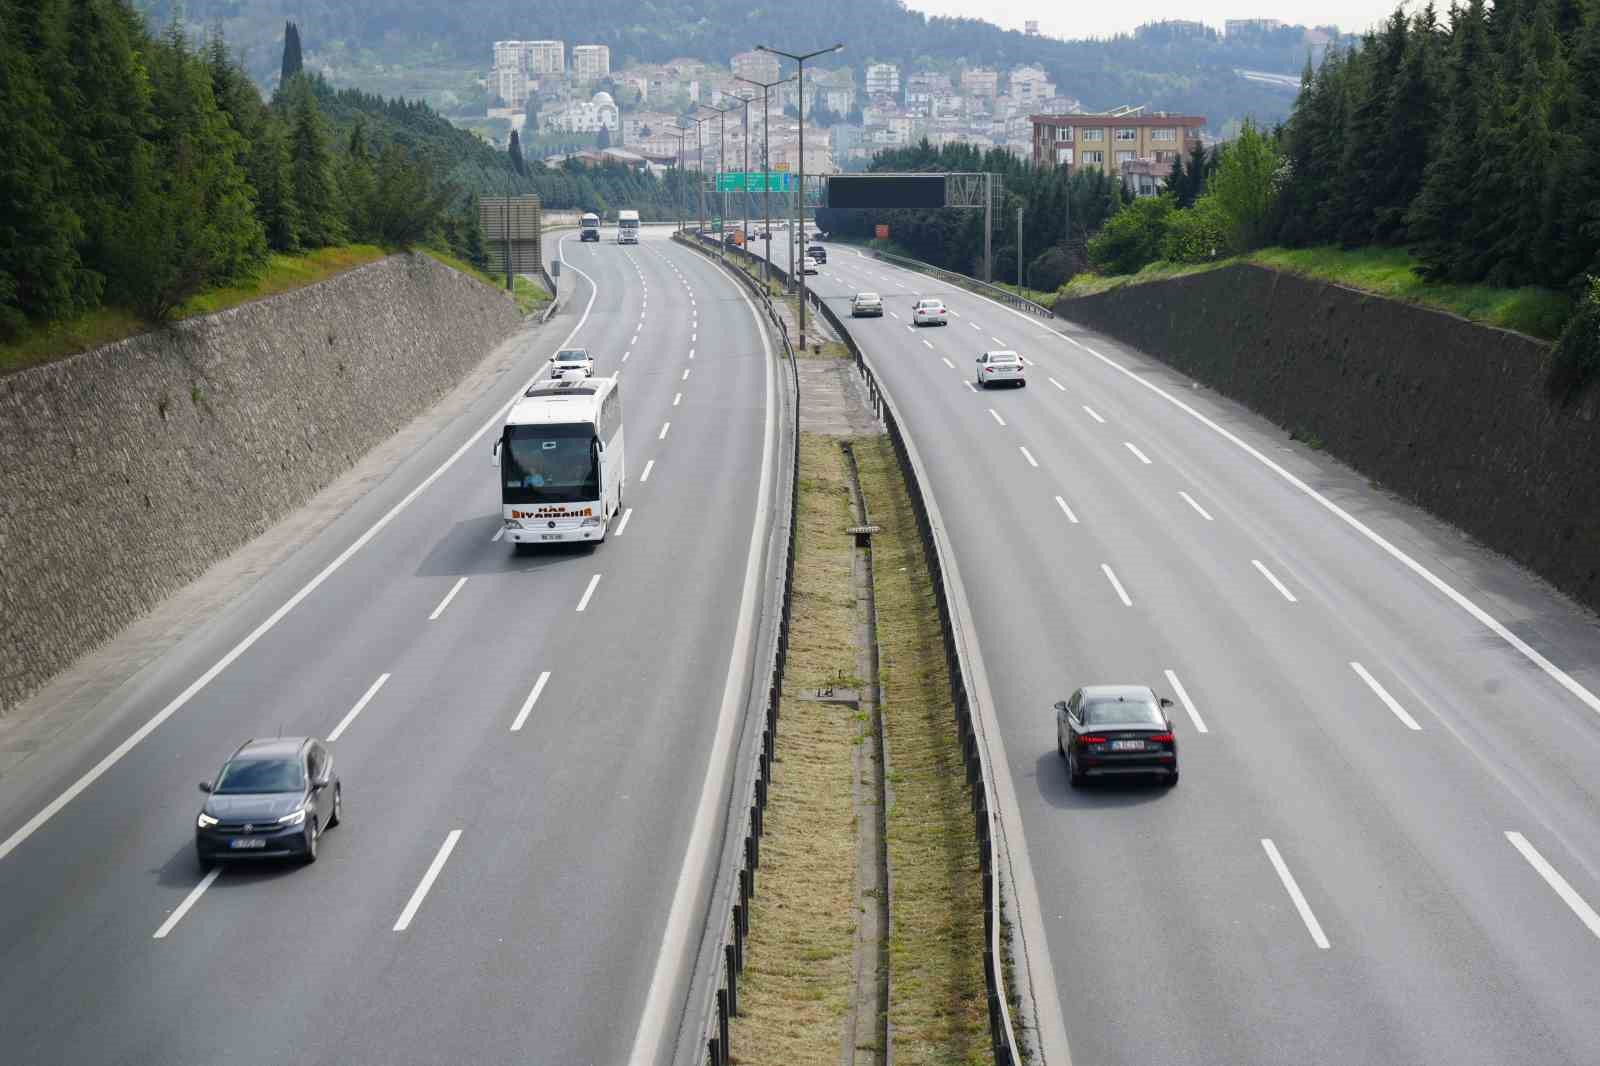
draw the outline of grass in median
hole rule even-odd
[[[739,999],[740,1015],[731,1022],[730,1044],[735,1063],[836,1066],[851,991],[857,907],[854,897],[856,833],[852,795],[852,756],[864,726],[849,707],[796,700],[797,693],[829,684],[855,684],[854,599],[851,582],[853,539],[843,531],[853,524],[844,459],[836,441],[805,433],[800,442],[799,502],[790,645],[784,678],[776,754]]]
[[[890,904],[890,1013],[897,1066],[945,1066],[991,1062],[983,959],[984,939],[983,898],[975,834],[933,590],[909,497],[887,436],[859,440],[854,447],[870,520],[882,528],[873,538],[874,575],[883,706],[892,799],[887,812],[888,859],[893,880]]]

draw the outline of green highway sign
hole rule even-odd
[[[790,175],[779,172],[726,172],[716,175],[715,187],[717,192],[767,191],[780,192],[790,191],[791,183]]]

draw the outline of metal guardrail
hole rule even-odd
[[[985,908],[985,936],[984,967],[993,1054],[997,1066],[1019,1066],[1022,1061],[1005,986],[1001,942],[999,863],[995,838],[999,808],[986,748],[979,736],[969,678],[972,673],[964,635],[959,628],[945,577],[946,561],[954,550],[946,543],[944,531],[930,517],[931,494],[924,488],[927,479],[915,450],[902,429],[900,415],[866,357],[836,312],[814,293],[808,292],[813,309],[824,318],[845,344],[868,386],[871,400],[888,433],[916,515],[919,532],[937,595],[937,603],[953,702],[974,815]],[[717,240],[701,237],[699,242],[683,241],[711,257]],[[727,247],[727,252],[758,264],[762,258],[737,247]],[[768,269],[786,287],[789,279],[786,272],[772,263]],[[762,290],[761,282],[737,270],[754,289]],[[1023,301],[1053,319],[1053,313],[1029,301]],[[725,1061],[712,1058],[713,1066],[724,1066]],[[956,278],[965,277],[930,267]]]
[[[963,274],[910,258],[880,251],[869,247],[862,247],[863,253],[893,264],[933,276],[1039,317],[1052,319],[1056,316],[1052,310],[1006,289]]]
[[[739,270],[734,272],[760,299],[769,318],[778,329],[789,368],[795,406],[791,434],[790,496],[787,519],[784,577],[778,595],[782,604],[777,636],[767,674],[765,717],[756,767],[738,830],[728,839],[744,838],[737,867],[718,873],[712,901],[735,899],[721,928],[715,955],[719,961],[719,971],[698,1009],[690,1003],[687,1018],[703,1017],[701,1040],[709,1066],[726,1066],[730,1063],[729,1022],[738,1013],[738,985],[744,963],[744,947],[750,924],[750,901],[756,893],[756,878],[777,734],[781,683],[789,644],[792,582],[794,577],[799,475],[799,413],[800,397],[797,365],[786,328],[774,309],[765,287]],[[691,248],[704,249],[678,234],[673,238]]]

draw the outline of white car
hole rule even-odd
[[[808,256],[802,259],[802,273],[808,275],[813,275],[818,274],[818,264],[816,260]]]
[[[1025,365],[1017,352],[1009,350],[986,351],[977,358],[977,370],[975,382],[978,387],[986,389],[993,384],[1010,384],[1022,387],[1026,386]]]
[[[551,375],[553,379],[561,379],[573,372],[578,372],[584,377],[592,376],[594,369],[594,362],[586,348],[560,349],[551,360]]]
[[[851,297],[851,314],[853,318],[867,316],[882,317],[884,311],[880,295],[872,292],[858,292]]]
[[[934,298],[922,298],[917,301],[913,311],[913,325],[920,326],[924,324],[948,325],[947,310],[941,300]]]

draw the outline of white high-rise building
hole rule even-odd
[[[898,97],[900,93],[900,69],[896,64],[881,63],[868,65],[865,74],[865,91],[868,96],[887,95]]]
[[[527,61],[527,72],[532,76],[549,75],[559,75],[565,73],[565,43],[556,39],[525,42]]]
[[[489,80],[491,90],[510,106],[522,106],[528,94],[529,76],[536,77],[561,74],[564,69],[564,42],[551,40],[535,41],[495,41],[493,51],[494,63]]]
[[[780,65],[779,58],[773,54],[756,50],[735,54],[730,61],[733,75],[766,84],[776,83],[780,77]]]
[[[611,69],[609,47],[605,45],[575,45],[572,50],[572,73],[575,79],[582,81],[595,80],[609,76]]]

